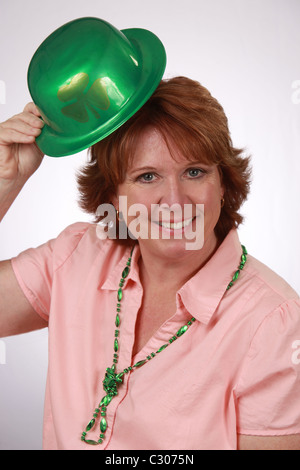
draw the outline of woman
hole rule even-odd
[[[300,312],[299,297],[282,279],[247,253],[238,240],[236,229],[242,220],[239,210],[249,191],[249,159],[232,145],[224,112],[220,105],[200,83],[181,77],[162,82],[149,101],[125,125],[91,148],[91,160],[78,177],[82,207],[102,220],[101,231],[96,224],[74,224],[53,240],[38,248],[28,250],[12,260],[1,262],[1,336],[9,335],[49,326],[49,365],[44,418],[44,449],[300,449],[299,370],[298,351]],[[21,114],[3,123],[0,130],[1,154],[1,208],[3,216],[24,183],[40,164],[42,156],[33,142],[43,126],[37,109],[30,103]],[[108,202],[115,207],[111,221],[100,209]],[[191,249],[186,247],[201,230],[204,236]],[[105,223],[120,236],[109,238]],[[120,237],[124,220],[130,233]],[[143,214],[137,215],[131,208],[139,207]],[[185,206],[191,210],[186,217]],[[153,227],[157,236],[151,236]]]

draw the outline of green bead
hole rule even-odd
[[[130,268],[129,270],[129,266],[126,266],[123,271],[122,274],[122,278],[124,278],[124,279],[128,276]]]
[[[118,314],[116,316],[115,322],[115,326],[118,327],[119,327],[120,323],[120,318]]]
[[[114,351],[117,352],[119,348],[119,344],[117,339],[115,339],[114,344]]]
[[[240,272],[241,271],[237,270],[234,275],[232,279],[233,282],[235,282],[238,278]]]
[[[123,293],[122,288],[119,288],[117,294],[118,300],[121,301],[123,296]]]
[[[177,337],[179,337],[185,333],[187,331],[188,327],[189,326],[185,325],[184,326],[180,328],[176,334]]]
[[[138,361],[136,364],[135,363],[133,367],[139,367],[143,365],[148,361],[144,360],[140,360],[142,361]]]
[[[169,344],[165,344],[159,348],[156,352],[158,353],[164,350],[168,345]]]
[[[240,245],[242,246],[243,254],[246,255],[248,254],[247,251],[246,247],[244,245]]]
[[[98,445],[99,443],[99,442],[92,440],[86,440],[83,442],[85,442],[90,445]]]
[[[111,401],[112,397],[111,397],[107,395],[105,396],[104,396],[99,404],[99,407],[106,406],[108,406]]]
[[[104,433],[106,431],[107,427],[107,422],[105,418],[104,417],[101,419],[100,426],[101,433]]]
[[[170,343],[175,341],[177,338],[178,337],[174,336],[173,337],[169,339],[169,341]]]
[[[93,427],[95,423],[95,419],[93,418],[88,424],[86,428],[86,432],[90,431]]]

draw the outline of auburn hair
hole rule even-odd
[[[146,128],[153,127],[161,133],[170,149],[175,147],[180,154],[185,156],[188,160],[217,165],[219,170],[224,191],[224,204],[214,232],[221,242],[232,228],[236,228],[242,223],[243,218],[239,211],[249,192],[250,182],[250,156],[243,156],[244,150],[233,147],[226,116],[222,107],[209,91],[198,82],[185,77],[176,77],[168,80],[162,80],[156,90],[147,102],[124,124],[110,135],[92,146],[89,150],[90,160],[80,171],[77,177],[80,195],[79,205],[84,211],[95,215],[95,223],[100,222],[96,215],[98,206],[105,203],[110,203],[112,196],[117,194],[117,187],[124,181],[127,169],[134,156],[134,152],[138,141]],[[116,242],[125,242],[117,239]]]

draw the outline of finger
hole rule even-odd
[[[44,125],[44,121],[40,118],[36,116],[29,112],[23,112],[16,116],[15,117],[35,128],[39,128],[40,130]]]
[[[40,112],[37,106],[32,102],[29,102],[25,107],[23,111],[19,116],[24,120],[28,121],[31,125],[35,127],[42,128],[45,124],[43,120]],[[30,121],[27,120],[30,119]]]
[[[44,125],[44,123],[41,119],[34,115],[28,112],[23,112],[19,114],[12,117],[6,121],[1,124],[3,127],[8,128],[13,128],[17,130],[20,128],[20,130],[24,129],[25,133],[29,126],[29,128],[37,129],[41,129]]]
[[[33,102],[28,102],[30,103],[27,103],[23,111],[26,112],[28,112],[36,115],[37,116],[41,116],[41,114],[38,108]]]
[[[0,129],[0,144],[5,145],[10,145],[16,143],[33,143],[35,140],[35,135],[26,134],[17,130],[9,128],[3,128],[1,124]]]
[[[18,115],[20,116],[16,116],[1,124],[1,128],[4,129],[10,129],[23,133],[27,135],[32,135],[36,136],[40,134],[41,132],[41,128],[42,126],[37,123],[33,122],[35,121],[29,117]]]

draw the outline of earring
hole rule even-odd
[[[225,200],[222,196],[221,201],[221,208],[223,208],[225,203]]]

